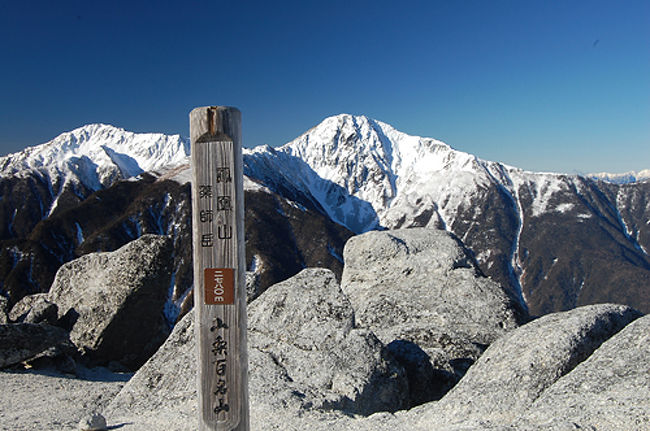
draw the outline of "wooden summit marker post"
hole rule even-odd
[[[198,348],[200,431],[249,431],[247,373],[246,310],[244,228],[243,165],[241,138],[241,113],[233,107],[199,107],[190,112],[194,280],[194,298],[197,344]]]

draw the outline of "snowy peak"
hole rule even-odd
[[[46,175],[52,180],[78,180],[88,187],[95,190],[117,178],[128,178],[141,173],[183,163],[189,154],[189,144],[177,135],[169,136],[157,133],[133,133],[107,124],[90,124],[60,135],[46,143],[0,158],[0,175],[4,176],[15,175],[19,176],[34,173]]]
[[[367,211],[368,217],[363,224],[365,230],[380,226],[391,228],[421,223],[426,219],[437,226],[451,226],[461,207],[468,208],[473,200],[487,188],[495,186],[504,189],[516,202],[520,188],[529,189],[533,205],[533,215],[538,215],[548,210],[552,196],[571,187],[576,178],[562,174],[529,172],[496,162],[482,160],[471,154],[456,150],[436,139],[409,135],[399,131],[387,124],[364,116],[342,114],[328,118],[293,141],[275,149],[260,147],[251,151],[258,155],[265,154],[267,170],[281,159],[285,161],[282,171],[290,169],[289,162],[299,160],[302,165],[300,178],[287,180],[294,184],[299,183],[304,192],[310,192],[333,219],[357,232],[360,227],[345,221],[351,218],[336,217],[337,208],[355,199],[369,204],[372,209]],[[254,178],[260,177],[252,168],[248,173]],[[431,219],[423,214],[433,214]],[[372,213],[376,220],[369,220]]]
[[[381,171],[395,174],[403,166],[411,166],[417,164],[424,155],[438,154],[440,163],[452,150],[449,146],[437,140],[408,135],[398,131],[388,124],[361,116],[343,114],[327,118],[321,123],[298,138],[278,149],[304,160],[324,178],[330,179],[342,176],[353,176],[358,180],[352,169],[353,165],[377,166]],[[429,162],[434,160],[426,160],[420,163],[429,169],[442,167],[441,163],[432,166]],[[346,161],[345,166],[340,166],[341,161]],[[333,166],[337,167],[332,171]]]
[[[484,162],[469,154],[454,150],[439,140],[404,134],[385,123],[360,116],[342,114],[328,118],[293,141],[279,148],[260,147],[251,151],[245,159],[248,175],[264,182],[269,179],[269,168],[281,171],[283,179],[275,178],[270,182],[297,185],[302,194],[312,196],[331,218],[357,232],[373,229],[379,226],[394,227],[407,223],[436,207],[435,223],[440,224],[440,215],[446,212],[453,212],[470,191],[475,190],[477,186],[492,181]],[[291,165],[300,165],[300,175],[295,179],[289,172]],[[352,214],[362,214],[354,220]]]
[[[295,140],[278,149],[304,161],[322,178],[343,187],[348,193],[370,202],[380,199],[382,203],[391,198],[395,191],[394,182],[395,176],[393,162],[393,142],[386,137],[382,126],[390,129],[390,126],[371,120],[366,117],[343,114],[338,116],[327,118],[320,124]],[[377,196],[377,188],[382,189],[381,196]]]

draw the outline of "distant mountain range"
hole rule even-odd
[[[617,174],[607,173],[597,173],[586,175],[593,179],[605,181],[618,184],[626,184],[650,180],[650,169],[646,169],[637,172],[631,171],[624,173]]]
[[[496,162],[485,161],[433,139],[405,135],[387,124],[361,116],[340,115],[329,118],[288,144],[275,148],[264,146],[245,151],[247,256],[252,298],[271,284],[296,273],[304,266],[327,266],[340,276],[343,244],[351,235],[374,229],[422,226],[433,226],[451,231],[472,250],[481,270],[510,290],[535,315],[598,302],[626,303],[644,312],[650,312],[650,184],[645,171],[621,177],[609,174],[582,176],[529,172]],[[0,286],[12,303],[27,294],[47,290],[59,265],[77,256],[96,250],[113,250],[143,233],[167,233],[175,238],[175,265],[168,306],[170,323],[190,303],[191,261],[188,143],[178,136],[132,133],[106,125],[91,125],[63,134],[49,142],[0,159]]]

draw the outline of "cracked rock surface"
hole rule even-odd
[[[414,391],[411,396],[416,404],[438,399],[453,386],[490,343],[527,320],[527,312],[495,282],[482,275],[470,253],[461,242],[446,231],[429,228],[412,228],[392,231],[373,231],[351,238],[343,249],[345,263],[341,286],[354,308],[358,326],[372,330],[383,343],[387,344],[409,372],[409,380]]]
[[[424,408],[418,419],[419,426],[424,430],[434,423],[451,429],[455,425],[469,426],[490,425],[509,425],[526,411],[562,377],[571,373],[574,368],[600,347],[603,342],[613,336],[630,322],[639,317],[640,313],[624,305],[599,304],[544,316],[505,335],[491,345],[461,380],[443,399]]]
[[[46,299],[58,306],[58,316],[61,322],[70,329],[70,339],[83,354],[100,363],[106,363],[112,360],[120,362],[135,370],[150,357],[165,339],[169,332],[163,313],[169,287],[172,258],[172,245],[169,237],[154,235],[144,235],[113,252],[90,253],[63,265],[59,270]]]

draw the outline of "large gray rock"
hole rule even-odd
[[[11,321],[15,322],[38,323],[43,322],[51,324],[55,324],[58,318],[58,310],[56,305],[48,300],[48,294],[43,293],[28,295],[24,297],[13,306],[8,316]]]
[[[631,323],[603,344],[586,360],[580,364],[571,372],[558,380],[535,401],[517,424],[522,427],[528,427],[532,425],[571,429],[576,425],[583,429],[592,429],[617,431],[650,429],[650,316],[645,316]]]
[[[62,266],[58,271],[47,298],[57,305],[59,318],[71,329],[70,338],[84,355],[101,362],[116,360],[132,368],[137,368],[147,360],[163,342],[169,332],[163,313],[170,283],[170,270],[172,262],[172,243],[167,236],[145,235],[113,252],[95,253],[85,255]]]
[[[525,321],[527,317],[525,310],[497,284],[481,274],[470,254],[455,237],[444,231],[425,228],[410,229],[367,233],[351,238],[345,246],[344,255],[345,265],[341,283],[344,293],[349,297],[355,311],[358,326],[370,329],[385,343],[404,365],[409,374],[414,404],[440,398],[464,373],[469,366],[480,356],[487,345]]]
[[[0,368],[17,364],[34,357],[49,349],[68,342],[68,335],[65,330],[45,324],[17,323],[15,324],[4,324],[0,325]]]
[[[351,413],[368,413],[381,409],[397,409],[407,405],[407,384],[404,372],[386,353],[382,345],[369,331],[353,329],[354,315],[330,270],[313,269],[304,271],[291,279],[273,286],[249,306],[249,381],[251,429],[266,430],[332,429],[333,424],[346,424],[342,429],[349,429]],[[103,413],[110,423],[125,423],[124,430],[154,429],[161,427],[177,430],[192,430],[197,428],[196,359],[193,313],[189,313],[176,326],[167,340],[159,350],[134,376]]]
[[[249,306],[250,347],[265,353],[259,359],[265,362],[273,362],[278,369],[274,376],[284,376],[278,381],[266,381],[267,373],[261,373],[251,380],[251,393],[274,409],[278,405],[290,405],[296,396],[286,400],[273,394],[273,386],[291,389],[294,394],[299,393],[300,402],[295,406],[304,409],[338,410],[366,415],[379,411],[394,411],[408,407],[408,386],[404,371],[387,352],[382,343],[370,331],[354,329],[354,313],[348,300],[342,292],[333,272],[326,269],[306,269],[290,279],[272,286]],[[257,358],[252,357],[251,362],[253,367]]]
[[[510,425],[519,415],[523,414],[544,391],[588,357],[605,341],[641,314],[627,306],[603,304],[582,307],[569,311],[544,316],[513,331],[493,343],[470,369],[460,382],[441,401],[425,406],[417,422],[422,430],[430,429],[434,424],[442,429],[461,429],[468,427]]]

